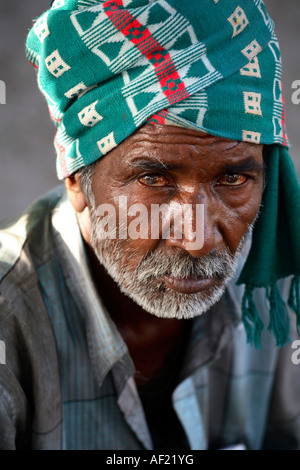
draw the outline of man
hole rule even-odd
[[[64,179],[66,192],[60,188],[38,201],[19,219],[1,223],[1,340],[6,344],[6,364],[0,365],[0,449],[81,449],[181,451],[228,448],[265,449],[296,449],[300,447],[299,372],[291,357],[299,317],[299,186],[286,147],[279,50],[272,23],[260,1],[206,0],[184,4],[178,0],[87,0],[57,0],[35,24],[27,39],[27,57],[38,68],[38,80],[58,129],[56,140],[58,177]]]

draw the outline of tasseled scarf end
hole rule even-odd
[[[260,340],[261,332],[264,327],[263,323],[259,316],[253,297],[253,288],[246,284],[245,292],[242,301],[242,319],[246,330],[247,340],[250,344],[254,344],[257,349],[261,348],[260,347]]]
[[[269,302],[270,316],[270,321],[267,329],[272,332],[276,340],[276,345],[281,347],[291,340],[289,335],[290,325],[287,309],[285,303],[280,294],[277,283],[271,283],[266,290],[266,295]],[[246,285],[245,291],[242,302],[242,319],[245,327],[248,343],[253,344],[259,350],[261,341],[261,335],[264,325],[257,310],[255,302],[253,298],[253,286]],[[300,335],[300,276],[295,276],[292,281],[289,295],[288,304],[296,315],[297,327],[298,334]]]
[[[290,307],[294,312],[296,314],[297,328],[298,335],[300,336],[300,276],[294,276],[292,280],[291,285],[288,301],[288,304]]]

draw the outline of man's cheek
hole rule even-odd
[[[153,251],[158,247],[159,241],[157,240],[151,240],[151,238],[146,240],[140,239],[136,239],[136,240],[128,238],[127,240],[123,240],[119,242],[120,246],[123,252],[123,258],[126,264],[129,266],[135,267],[149,255]]]
[[[262,189],[261,185],[255,185],[254,189],[250,191],[250,190],[242,197],[237,196],[237,202],[235,206],[232,206],[233,212],[235,215],[237,220],[237,224],[246,225],[246,229],[249,224],[252,224],[257,215],[259,211],[262,199]]]
[[[223,237],[225,245],[228,246],[231,252],[235,253],[239,245],[243,238],[248,232],[253,223],[257,217],[260,205],[249,204],[244,207],[238,209],[233,212],[229,215],[223,217],[222,222],[219,227]]]
[[[239,213],[240,218],[242,222],[248,226],[249,224],[253,224],[253,223],[259,214],[261,203],[261,197],[257,195],[258,196],[253,196],[253,199],[250,199],[247,204],[243,207],[240,208]]]

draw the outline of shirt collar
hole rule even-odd
[[[125,360],[129,369],[134,371],[134,367],[129,357],[127,346],[117,329],[115,324],[108,313],[103,303],[99,297],[92,280],[82,238],[77,219],[76,214],[65,193],[53,214],[52,219],[52,223],[55,230],[55,243],[64,269],[66,280],[75,300],[80,304],[80,308],[84,313],[86,325],[89,352],[98,384],[101,385],[106,375],[119,360]]]

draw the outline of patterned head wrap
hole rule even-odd
[[[269,178],[264,195],[263,209],[254,230],[252,248],[238,283],[247,284],[243,303],[243,318],[249,341],[259,346],[259,338],[263,325],[252,297],[254,287],[266,287],[271,316],[269,326],[281,346],[290,338],[285,304],[280,296],[276,283],[278,279],[294,274],[289,303],[297,315],[299,332],[300,328],[299,257],[300,249],[297,237],[300,232],[299,201],[299,185],[287,150],[288,144],[285,128],[280,53],[272,22],[261,0],[140,0],[55,0],[50,8],[36,21],[27,38],[26,53],[28,60],[37,68],[39,86],[47,101],[52,119],[58,128],[55,140],[58,178],[62,179],[105,155],[145,123],[175,125],[203,131],[229,139],[270,145],[268,158]],[[287,185],[295,198],[288,197]]]

